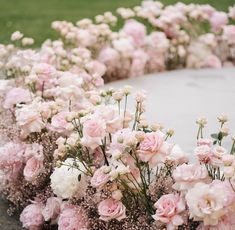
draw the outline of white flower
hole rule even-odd
[[[61,167],[56,167],[50,178],[51,180],[51,187],[53,191],[58,197],[65,198],[71,198],[75,196],[78,197],[82,197],[84,194],[86,190],[87,186],[86,179],[86,175],[82,172],[85,172],[85,169],[81,162],[76,161],[72,158],[68,158],[62,165]]]
[[[16,32],[12,33],[11,38],[12,41],[16,41],[21,39],[23,36],[23,34],[19,31],[14,31]]]

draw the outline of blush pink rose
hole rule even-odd
[[[40,230],[42,225],[44,221],[43,217],[42,212],[43,205],[41,204],[35,203],[37,204],[31,204],[27,206],[26,207],[22,212],[20,216],[20,220],[22,223],[24,228],[26,228],[30,230]]]
[[[180,191],[184,191],[190,189],[195,184],[199,182],[204,182],[209,181],[209,178],[207,170],[205,166],[204,165],[196,164],[184,164],[180,165],[174,170],[172,175],[175,181],[175,183],[173,186],[174,189]]]
[[[13,180],[17,179],[18,175],[19,175],[23,165],[24,159],[24,155],[25,147],[23,144],[19,143],[9,142],[0,148],[0,170],[4,172],[4,176],[9,180]]]
[[[69,124],[67,120],[66,121],[66,117],[70,114],[68,113],[70,112],[62,111],[52,117],[50,126],[48,127],[52,130],[60,133],[65,133],[68,131],[66,130],[69,126]]]
[[[101,201],[98,205],[98,212],[100,216],[100,219],[104,221],[109,221],[113,219],[115,219],[119,221],[125,218],[126,218],[126,208],[121,201],[115,200],[111,198]]]
[[[208,56],[207,56],[202,65],[204,69],[205,68],[217,68],[215,69],[220,68],[222,67],[222,64],[219,58],[215,55],[210,55]]]
[[[134,44],[134,45],[139,46],[143,45],[146,34],[146,27],[141,23],[135,20],[131,19],[129,20],[127,20],[122,30],[123,32],[131,37]]]
[[[153,132],[145,134],[144,140],[140,142],[139,148],[138,151],[139,158],[144,162],[151,162],[155,156],[160,155],[161,155],[162,152],[165,152],[164,145],[164,135],[162,132],[158,131],[157,132]]]
[[[212,151],[211,148],[207,145],[201,145],[199,146],[194,149],[194,153],[198,159],[200,163],[205,163],[205,164],[210,162],[211,160],[212,155]]]
[[[87,230],[88,224],[88,220],[86,212],[81,208],[76,206],[70,206],[61,211],[58,221],[58,230]]]
[[[42,161],[37,159],[34,157],[31,158],[27,161],[23,172],[24,176],[27,181],[32,181],[42,172],[43,168],[44,168],[43,163]]]
[[[104,121],[103,120],[98,118],[93,118],[95,119],[86,120],[83,124],[83,137],[81,140],[81,141],[83,145],[92,148],[90,149],[94,149],[96,148],[100,145],[102,144],[102,140],[105,136],[105,130],[106,126]]]
[[[168,229],[174,229],[178,226],[183,224],[183,218],[179,214],[185,210],[185,204],[182,198],[177,194],[166,194],[168,195],[163,195],[154,205],[155,209],[156,207],[156,211],[155,215],[152,216],[155,220],[167,224]]]
[[[212,140],[211,139],[201,138],[199,140],[198,138],[197,145],[199,146],[206,145],[210,147],[212,147]]]
[[[59,216],[61,210],[62,200],[61,198],[55,197],[51,197],[47,199],[46,206],[43,208],[42,213],[45,220],[45,221],[49,221],[50,220],[54,223],[56,223],[56,221]]]
[[[219,32],[222,28],[224,26],[228,23],[228,17],[226,13],[222,12],[215,11],[212,15],[210,19],[210,23],[213,31],[215,32]]]
[[[14,107],[16,104],[21,103],[26,103],[31,101],[31,96],[29,91],[22,88],[12,88],[6,95],[5,102],[4,100],[3,106],[5,109],[9,109]]]
[[[96,188],[101,188],[109,181],[110,177],[107,171],[109,169],[105,166],[102,166],[102,167],[96,170],[92,178],[91,179],[91,186],[95,187]]]
[[[226,39],[229,45],[234,45],[235,43],[235,25],[226,25],[228,26],[224,26],[223,31],[223,35],[224,39]]]

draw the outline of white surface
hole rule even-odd
[[[235,68],[225,68],[227,69],[184,70],[167,72],[148,75],[141,77],[113,82],[106,85],[105,88],[113,87],[114,88],[119,88],[125,85],[129,85],[133,86],[135,90],[142,89],[146,90],[148,94],[148,97],[146,109],[146,116],[149,122],[158,122],[163,123],[165,128],[173,128],[175,131],[175,135],[172,141],[178,143],[185,151],[190,152],[195,145],[197,128],[195,121],[198,117],[205,116],[208,120],[208,124],[205,130],[206,137],[209,137],[209,134],[218,131],[218,125],[216,117],[221,114],[227,114],[230,120],[228,124],[232,133],[235,134]],[[230,146],[231,139],[227,137],[226,146]],[[133,110],[133,101],[128,104]]]

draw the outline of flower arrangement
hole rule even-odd
[[[228,135],[227,118],[224,114],[218,117],[219,131],[207,138],[202,134],[207,122],[205,118],[197,119],[198,129],[195,147],[191,154],[186,154],[178,144],[171,143],[170,138],[174,133],[173,129],[166,130],[159,124],[149,124],[144,116],[145,110],[146,92],[142,91],[132,93],[131,87],[127,86],[116,90],[112,89],[104,90],[99,88],[105,81],[168,69],[168,64],[174,64],[174,68],[185,65],[198,68],[207,67],[219,67],[234,62],[233,57],[224,52],[214,53],[225,46],[231,53],[235,42],[233,25],[227,25],[229,17],[234,18],[234,7],[229,8],[229,13],[219,12],[207,5],[186,5],[179,3],[173,6],[163,7],[161,3],[153,1],[144,1],[141,6],[130,9],[119,8],[117,12],[125,21],[123,28],[118,32],[114,32],[109,28],[116,23],[117,19],[112,13],[106,13],[95,18],[96,23],[86,19],[78,22],[76,26],[67,22],[53,22],[53,28],[60,32],[62,39],[54,41],[48,40],[37,50],[19,48],[15,45],[0,45],[1,65],[1,73],[6,79],[0,81],[1,118],[0,122],[1,136],[0,159],[0,193],[10,201],[9,215],[20,209],[20,220],[24,228],[31,230],[53,228],[61,230],[127,230],[144,229],[148,230],[161,229],[234,229],[235,199],[235,140],[233,136],[231,149],[223,148],[223,141]],[[199,35],[195,21],[203,23],[209,20],[213,33]],[[12,36],[12,41],[26,45],[32,44],[33,40],[16,31]],[[132,17],[144,20],[155,30],[147,34],[145,25]],[[135,111],[129,110],[130,97],[134,97]],[[197,53],[201,50],[206,53]]]

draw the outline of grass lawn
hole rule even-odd
[[[138,0],[0,0],[0,43],[4,43],[8,42],[12,32],[19,30],[23,32],[26,36],[30,36],[34,38],[37,46],[47,38],[56,38],[56,34],[50,27],[51,22],[55,20],[66,20],[75,22],[79,19],[87,17],[91,18],[98,14],[102,13],[109,10],[114,12],[117,7],[129,7],[137,5],[142,1]],[[235,0],[182,0],[182,2],[189,3],[208,3],[214,6],[218,9],[225,10],[230,6],[234,4]],[[173,4],[179,1],[176,0],[161,0],[165,4]]]

